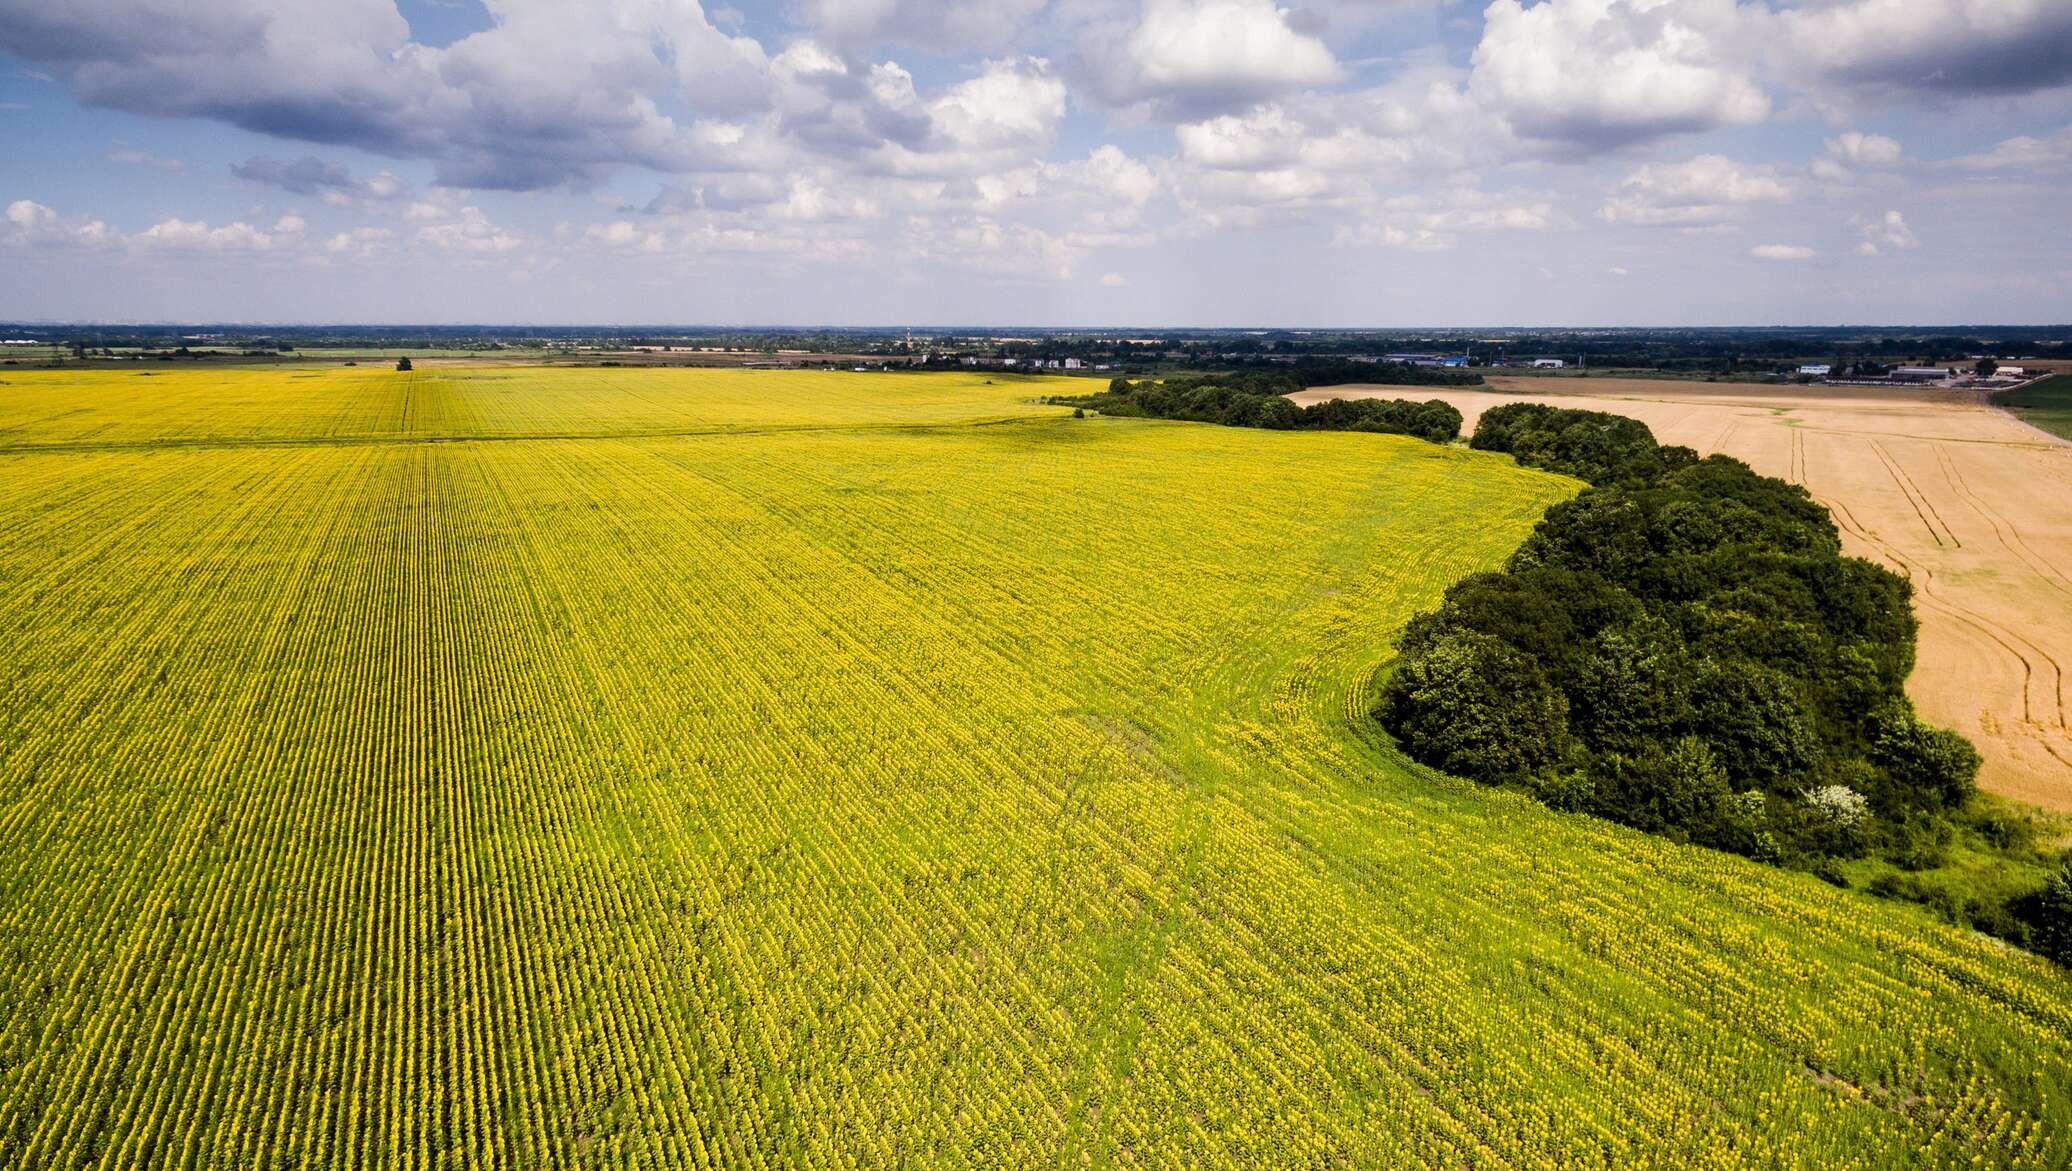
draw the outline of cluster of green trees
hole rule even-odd
[[[1459,436],[1462,417],[1456,408],[1438,399],[1420,403],[1399,399],[1332,400],[1305,408],[1282,396],[1302,387],[1284,372],[1247,372],[1138,382],[1123,377],[1112,380],[1106,393],[1053,400],[1115,416],[1179,419],[1235,426],[1285,430],[1345,430],[1410,435],[1436,443],[1449,443]]]
[[[1519,463],[1579,477],[1593,486],[1550,510],[1503,571],[1472,576],[1449,589],[1440,608],[1409,623],[1377,714],[1406,752],[1423,763],[1485,783],[1521,786],[1555,808],[1587,812],[1641,829],[1845,880],[1842,860],[1878,858],[1910,873],[1941,865],[1953,836],[1988,813],[1974,806],[1979,755],[1963,737],[1920,721],[1902,688],[1914,662],[1916,628],[1907,581],[1871,562],[1844,556],[1832,518],[1798,486],[1757,474],[1737,460],[1658,445],[1644,423],[1601,413],[1513,403],[1484,415],[1472,446],[1511,453]],[[1963,920],[2071,961],[2072,876],[2062,872],[2041,890],[1944,909]]]

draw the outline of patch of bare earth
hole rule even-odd
[[[1304,404],[1336,397],[1442,398],[1461,409],[1470,432],[1484,410],[1506,402],[1531,401],[1624,414],[1647,423],[1660,441],[1735,456],[1765,474],[1800,483],[1832,511],[1848,552],[1881,562],[1913,580],[1921,626],[1919,660],[1908,689],[1925,717],[1969,735],[1986,758],[1980,782],[1988,791],[2072,812],[2072,730],[2067,727],[2067,670],[2072,668],[2072,448],[1961,391],[1767,386],[1617,379],[1497,377],[1487,391],[1381,386],[1320,387],[1291,397]]]

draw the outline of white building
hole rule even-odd
[[[1801,375],[1820,377],[1825,377],[1831,374],[1832,368],[1831,364],[1813,363],[1800,365],[1797,372]]]
[[[1564,369],[1566,364],[1564,359],[1541,358],[1533,360],[1531,364],[1532,368],[1541,369]]]
[[[1081,369],[1083,365],[1082,361],[1077,358],[1067,358],[1063,360],[1063,368],[1072,370]]]
[[[2026,369],[2020,366],[1998,365],[1994,373],[1994,377],[2013,378],[2026,378]]]

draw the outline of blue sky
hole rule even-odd
[[[0,0],[0,318],[68,320],[1301,325],[1958,323],[2071,321],[2072,5],[2064,0],[1112,0],[828,0],[702,6],[694,0],[324,0]]]

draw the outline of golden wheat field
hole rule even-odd
[[[453,367],[425,370],[8,373],[0,399],[0,1166],[142,1168],[918,1167],[2059,1168],[2072,1164],[2072,981],[2040,960],[1814,880],[1546,810],[1409,766],[1370,729],[1366,697],[1401,624],[1464,573],[1498,564],[1572,482],[1406,438],[1068,417],[1041,383],[970,376]]]

